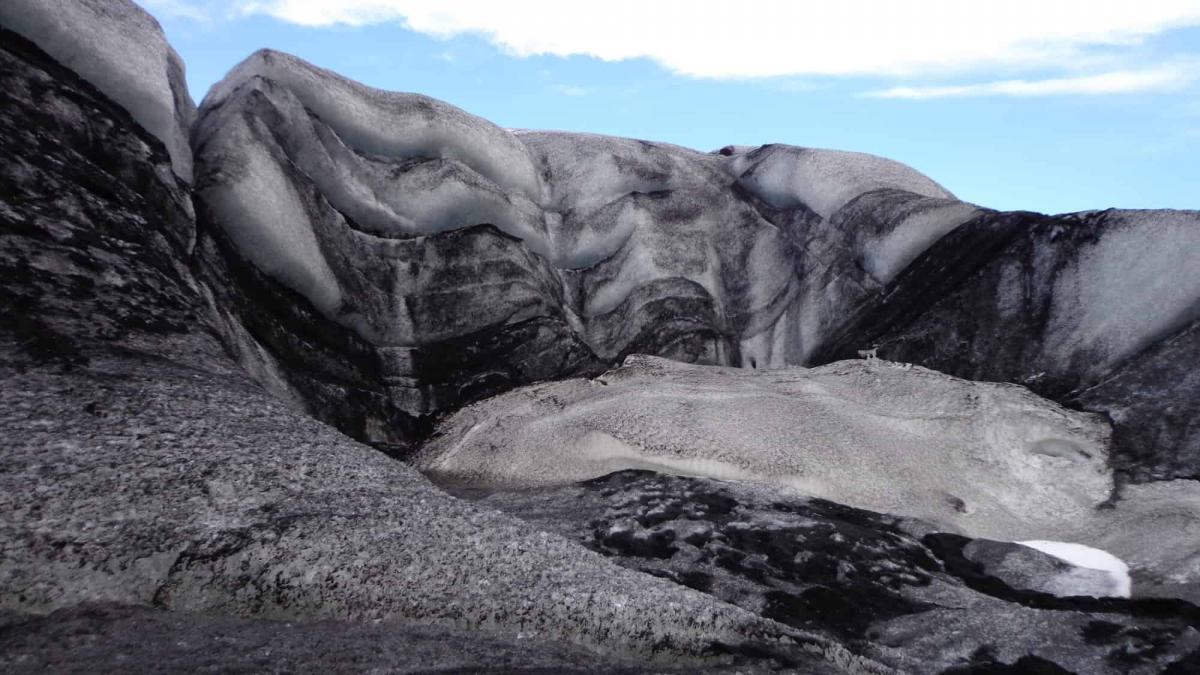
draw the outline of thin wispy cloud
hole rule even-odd
[[[982,83],[952,85],[900,86],[863,93],[864,98],[923,99],[992,96],[1027,97],[1065,95],[1090,95],[1123,94],[1176,91],[1200,79],[1200,68],[1194,65],[1169,65],[1150,69],[1117,71],[1085,76],[1034,80],[1015,79]]]
[[[437,36],[478,35],[514,55],[589,56],[608,61],[647,58],[680,75],[705,78],[747,78],[804,75],[932,75],[992,68],[1046,68],[1091,56],[1135,50],[1148,38],[1174,28],[1200,25],[1200,0],[1162,0],[1135,3],[1124,0],[852,0],[822,3],[767,0],[737,2],[693,0],[607,0],[603,2],[563,2],[556,0],[282,0],[238,0],[241,12],[263,14],[306,26],[398,22],[415,31]]]
[[[565,96],[576,97],[587,96],[595,93],[594,88],[567,84],[554,84],[551,88],[558,93]]]

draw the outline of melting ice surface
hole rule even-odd
[[[1040,540],[1017,541],[1017,543],[1037,550],[1079,567],[1107,572],[1111,578],[1113,587],[1110,595],[1118,597],[1130,597],[1132,585],[1127,566],[1122,560],[1103,550],[1076,543]]]

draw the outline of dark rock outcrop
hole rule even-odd
[[[497,672],[521,674],[548,673],[626,675],[688,671],[668,667],[649,669],[585,652],[572,645],[550,643],[480,631],[474,632],[394,622],[288,621],[174,612],[121,605],[89,604],[40,616],[13,614],[0,617],[0,669],[8,673],[210,673],[228,672],[319,673],[367,672],[378,673],[468,673]],[[708,672],[773,672],[749,662],[727,667],[715,666]]]
[[[973,560],[986,543],[948,535],[923,535],[928,525],[812,499],[799,499],[773,489],[738,483],[628,471],[566,487],[518,491],[463,490],[459,493],[580,542],[627,567],[672,580],[773,619],[838,639],[858,653],[911,672],[1036,672],[1035,664],[1046,672],[1112,673],[1157,672],[1191,662],[1200,648],[1200,608],[1182,601],[1108,599],[1061,597],[1010,586]],[[1046,569],[1045,582],[1063,571]]]

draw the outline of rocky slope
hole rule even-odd
[[[275,51],[252,54],[194,109],[179,61],[152,18],[127,0],[13,1],[0,5],[0,431],[0,662],[6,670],[84,670],[262,663],[264,644],[288,645],[271,665],[289,669],[697,670],[832,672],[1185,671],[1200,659],[1196,596],[1200,380],[1193,371],[1200,278],[1189,256],[1200,230],[1197,212],[999,213],[964,203],[908,166],[866,155],[774,145],[703,153],[664,144],[577,134],[510,131],[426,96],[376,91]],[[1120,554],[1133,572],[1133,599],[1066,597],[1124,595],[1120,576],[1013,544],[1013,538],[1067,538]],[[870,347],[889,360],[921,364],[973,382],[906,365],[843,361]],[[633,468],[739,479],[731,482],[610,471]],[[393,457],[416,461],[454,494]]]

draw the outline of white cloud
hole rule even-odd
[[[1122,94],[1144,92],[1177,90],[1200,78],[1200,69],[1190,65],[1167,65],[1151,69],[1116,71],[1087,76],[1033,80],[1020,79],[963,85],[899,86],[877,91],[867,92],[862,96],[874,98],[919,99],[983,96],[1001,96],[1026,97],[1077,94]]]
[[[741,0],[606,0],[602,2],[540,0],[235,0],[242,12],[266,14],[302,25],[365,24],[397,21],[416,31],[438,36],[478,34],[515,55],[584,55],[606,60],[649,58],[678,73],[694,77],[731,78],[799,75],[927,75],[987,68],[1043,68],[1083,61],[1097,48],[1119,52],[1135,48],[1146,38],[1175,27],[1200,25],[1200,0],[840,0]]]

